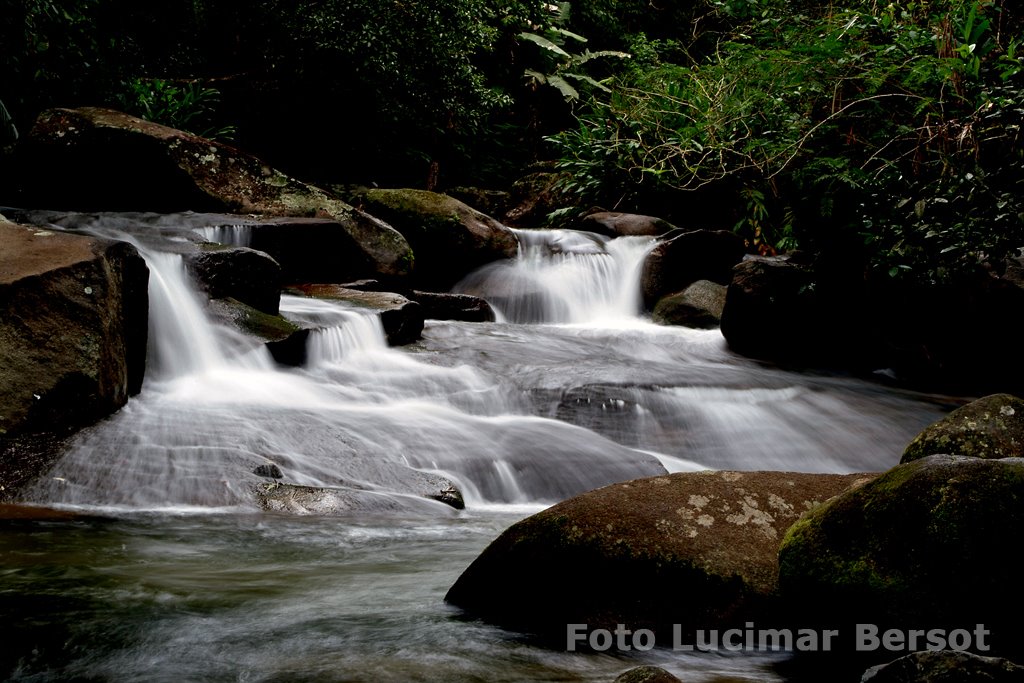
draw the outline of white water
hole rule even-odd
[[[638,268],[651,242],[641,239],[614,240],[567,233],[524,233],[521,260],[492,266],[469,278],[512,320],[545,321],[545,325],[428,322],[421,343],[401,349],[388,348],[376,317],[340,304],[285,296],[283,314],[312,327],[305,368],[275,368],[262,348],[208,318],[177,257],[145,249],[152,269],[152,348],[145,390],[117,414],[79,436],[69,453],[31,494],[36,501],[85,507],[113,518],[6,527],[0,535],[0,672],[12,680],[379,681],[610,681],[624,669],[646,662],[663,666],[689,681],[779,681],[770,656],[653,652],[632,659],[544,650],[487,624],[454,619],[442,596],[472,559],[506,526],[551,502],[608,482],[693,467],[848,472],[888,468],[915,432],[944,412],[941,402],[852,379],[785,372],[731,355],[718,332],[658,327],[639,317]],[[269,481],[252,470],[266,464],[278,465],[286,483],[332,488],[352,497],[348,514],[337,517],[297,517],[258,513],[253,490]],[[458,485],[468,502],[463,513],[422,497],[437,474]]]
[[[521,323],[576,323],[616,325],[637,320],[641,307],[639,272],[644,258],[656,242],[652,238],[632,237],[613,239],[592,233],[568,230],[515,230],[519,240],[519,255],[515,261],[493,263],[466,277],[453,291],[483,297],[491,303],[502,321]]]

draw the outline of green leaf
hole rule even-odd
[[[533,33],[524,32],[519,34],[519,37],[532,42],[536,44],[542,48],[564,57],[569,58],[570,54],[554,43],[543,37]]]
[[[556,75],[550,75],[548,78],[548,84],[554,87],[560,91],[566,101],[574,101],[579,99],[579,92],[561,77]]]

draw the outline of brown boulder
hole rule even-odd
[[[498,260],[515,258],[518,250],[518,239],[512,231],[494,219],[447,195],[417,189],[363,189],[355,193],[355,199],[362,208],[386,221],[403,235],[412,246],[416,256],[416,262],[413,277],[419,288],[437,291],[447,291],[466,275],[483,265]]]
[[[189,211],[252,214],[331,219],[351,236],[345,247],[356,252],[339,256],[372,264],[380,276],[401,277],[412,271],[412,255],[406,240],[383,222],[369,217],[320,189],[284,175],[258,159],[235,148],[108,109],[85,107],[77,109],[53,109],[43,112],[21,146],[27,204],[59,209],[174,212]]]
[[[141,386],[145,367],[148,315],[148,269],[134,247],[126,243],[68,234],[0,222],[0,443],[5,459],[1,468],[20,467],[21,458],[32,456],[40,465],[53,450],[35,448],[36,439],[57,439],[75,429],[91,423],[119,409]]]
[[[645,306],[650,310],[663,296],[683,290],[692,283],[702,279],[726,285],[732,280],[732,267],[742,260],[745,250],[742,238],[730,232],[720,231],[696,230],[672,236],[653,248],[644,261],[641,276],[641,285]]]
[[[684,638],[695,630],[724,627],[769,614],[777,592],[779,544],[788,527],[811,507],[875,475],[841,475],[770,472],[707,471],[654,477],[615,484],[576,496],[517,523],[495,540],[466,570],[448,592],[446,600],[474,615],[566,644],[566,624],[586,624],[591,630],[625,624],[629,629],[650,628],[664,641],[671,637],[673,625],[679,624]]]

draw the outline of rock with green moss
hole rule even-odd
[[[326,252],[343,263],[351,262],[369,271],[344,274],[344,280],[373,274],[391,278],[405,277],[412,271],[412,253],[407,241],[387,224],[356,209],[319,188],[287,176],[253,156],[236,148],[108,109],[85,107],[76,109],[53,109],[42,112],[22,144],[24,205],[90,211],[154,211],[162,213],[189,211],[326,219],[333,224],[331,229],[343,233],[345,238],[326,244],[304,244],[304,250],[314,258]]]
[[[1024,399],[1008,394],[993,394],[964,405],[922,431],[907,447],[900,462],[905,463],[933,454],[952,454],[983,458],[1024,457]]]
[[[795,619],[805,627],[828,624],[852,639],[856,624],[873,624],[882,629],[974,629],[980,623],[991,631],[989,646],[1019,648],[1024,595],[1019,590],[1019,557],[1015,539],[1024,522],[1024,460],[1016,458],[996,460],[934,454],[891,469],[872,482],[837,497],[805,516],[789,530],[780,550],[780,587],[787,602],[795,611]]]
[[[1024,683],[1024,668],[1006,659],[982,656],[965,651],[944,650],[940,651],[921,651],[906,655],[888,663],[873,667],[864,673],[860,683]]]
[[[647,665],[633,668],[621,674],[615,679],[614,683],[682,683],[681,679],[660,667]]]
[[[210,300],[207,307],[213,317],[233,327],[243,334],[266,346],[275,361],[283,365],[292,366],[302,365],[306,361],[307,353],[306,346],[310,330],[294,323],[279,315],[266,313],[233,298]]]
[[[652,313],[652,320],[656,323],[666,325],[676,325],[704,329],[719,327],[725,303],[727,287],[707,280],[700,280],[687,287],[684,291],[664,297],[656,304]]]
[[[483,265],[497,260],[515,258],[518,248],[516,234],[494,219],[447,195],[415,189],[362,189],[355,192],[354,199],[363,209],[387,222],[401,233],[412,246],[416,259],[413,278],[419,288],[437,291],[447,291],[464,276]]]
[[[682,638],[690,638],[694,630],[741,625],[748,619],[770,619],[775,607],[778,545],[787,528],[809,509],[873,475],[849,475],[711,471],[672,474],[615,484],[576,496],[517,523],[495,540],[463,573],[449,591],[445,599],[470,614],[565,645],[567,623],[581,623],[593,628],[651,628],[665,641],[672,637],[673,625],[680,624]]]

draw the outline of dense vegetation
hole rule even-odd
[[[679,223],[736,229],[762,253],[798,247],[817,253],[843,252],[888,277],[926,282],[947,282],[985,260],[995,263],[1024,243],[1024,181],[1020,127],[1024,112],[1024,65],[1017,53],[1024,13],[1012,0],[882,1],[869,0],[678,0],[655,4],[633,0],[582,0],[554,5],[527,0],[322,0],[300,3],[266,0],[238,3],[180,0],[152,5],[112,0],[0,0],[0,97],[23,133],[40,109],[51,106],[106,105],[241,145],[295,174],[329,183],[370,182],[438,187],[465,184],[506,186],[536,160],[557,161],[566,203],[654,213]]]

